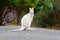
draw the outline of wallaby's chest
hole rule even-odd
[[[31,22],[33,19],[34,14],[25,14],[27,15],[23,16],[22,21],[29,22],[27,21]]]
[[[26,19],[28,18],[29,19],[33,18],[34,14],[26,14],[26,15],[22,17]]]

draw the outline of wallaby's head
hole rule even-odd
[[[29,12],[31,13],[34,13],[34,8],[29,8]]]

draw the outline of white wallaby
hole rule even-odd
[[[30,27],[33,20],[34,14],[34,8],[29,8],[29,13],[23,16],[21,22],[21,26],[23,27],[19,30],[21,30],[25,29],[30,30]]]
[[[21,20],[21,28],[19,29],[13,30],[11,31],[23,30],[30,30],[31,24],[33,20],[34,14],[34,8],[29,8],[29,13],[23,16]]]

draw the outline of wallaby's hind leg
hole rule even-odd
[[[27,28],[27,30],[30,30],[31,29],[29,25]]]

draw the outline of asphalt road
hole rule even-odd
[[[17,29],[20,27],[11,27],[13,26],[9,27],[7,27],[3,26],[5,27],[0,26],[0,40],[60,40],[60,30],[51,30],[39,28],[34,28],[37,30],[30,30],[20,31],[10,32],[7,30]]]

